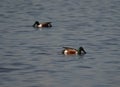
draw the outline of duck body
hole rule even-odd
[[[73,48],[67,47],[62,47],[65,49],[61,52],[65,55],[79,55],[86,54],[86,52],[83,47],[80,47],[78,50]]]
[[[38,28],[47,27],[52,27],[51,22],[47,22],[39,23],[37,20],[33,25],[34,28]]]

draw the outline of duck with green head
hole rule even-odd
[[[83,47],[79,47],[79,49],[78,50],[73,48],[67,47],[62,47],[65,49],[61,52],[65,55],[79,55],[86,54],[86,52]]]
[[[51,22],[47,22],[39,23],[38,21],[35,21],[34,25],[33,23],[33,27],[37,28],[48,27],[52,27]]]

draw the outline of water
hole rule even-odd
[[[120,23],[120,0],[1,0],[0,5],[0,65],[0,87],[119,87],[120,83]],[[68,46],[73,47],[77,49],[81,46],[83,46],[87,52],[87,54],[83,56],[65,56],[61,54],[62,48],[64,46]],[[53,26],[52,28],[47,28],[35,30],[31,25],[37,20],[42,22],[47,21],[51,21]]]

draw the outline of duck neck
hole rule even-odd
[[[79,47],[78,52],[78,54],[81,55],[81,49]]]

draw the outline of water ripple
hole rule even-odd
[[[6,68],[0,67],[0,73],[7,73],[20,70],[21,69],[13,68]]]
[[[109,87],[120,87],[120,59],[119,61],[120,53],[120,39],[119,41],[120,35],[120,0],[28,0],[1,0],[0,5],[0,27],[1,25],[0,32],[0,87],[75,87],[100,87],[104,86]],[[76,48],[80,46],[84,46],[87,54],[83,56],[65,56],[61,54],[62,48],[64,46],[68,46]],[[44,28],[36,30],[32,26],[36,20],[41,22],[48,21],[52,21],[53,25],[53,28]]]

